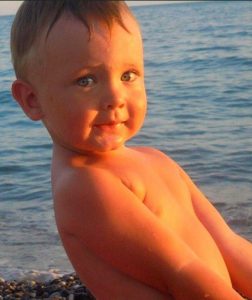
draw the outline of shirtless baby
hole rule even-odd
[[[220,215],[182,169],[166,155],[155,149],[143,147],[127,147],[124,143],[138,132],[144,120],[146,109],[142,40],[139,25],[123,1],[98,1],[72,0],[66,1],[24,1],[13,23],[11,42],[13,62],[17,78],[12,87],[13,95],[29,118],[42,121],[53,139],[52,184],[57,226],[66,251],[77,273],[98,300],[152,300],[177,299],[196,300],[200,299],[231,300],[243,299],[240,295],[252,299],[252,244],[236,235],[227,225]]]

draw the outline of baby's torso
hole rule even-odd
[[[120,180],[135,196],[135,200],[140,202],[147,207],[156,218],[171,230],[191,248],[199,258],[212,268],[230,284],[230,278],[225,264],[221,254],[215,242],[199,220],[194,210],[189,189],[179,173],[178,168],[171,160],[162,158],[154,151],[146,149],[134,149],[126,155],[122,155],[119,159],[105,160],[98,163],[83,162],[78,157],[76,165],[72,164],[75,159],[68,160],[55,160],[53,170],[53,179],[63,174],[65,169],[75,169],[76,172],[92,172],[92,168],[99,169],[99,168]],[[170,299],[169,297],[162,295],[155,289],[150,290],[149,286],[141,284],[137,281],[116,270],[111,266],[100,261],[96,255],[92,254],[83,246],[82,251],[77,254],[85,264],[82,268],[84,276],[83,280],[98,293],[101,291],[102,295],[101,299],[114,299],[111,295],[116,293],[116,290],[121,291],[126,291],[135,295],[135,290],[139,292],[150,297],[137,297],[117,297],[116,299],[149,299],[153,300],[162,299]],[[107,280],[97,281],[97,278],[104,278],[104,274]],[[111,281],[117,283],[111,287]],[[107,297],[105,297],[104,290],[106,290]]]
[[[162,223],[177,234],[195,253],[198,257],[204,261],[230,283],[229,275],[223,258],[214,240],[202,224],[195,213],[193,206],[189,189],[183,180],[173,162],[167,160],[166,164],[154,159],[138,160],[133,163],[127,162],[122,163],[119,168],[114,169],[115,175],[120,177],[121,181],[136,195],[137,199],[143,203],[158,219]]]

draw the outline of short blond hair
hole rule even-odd
[[[31,52],[36,41],[41,38],[42,34],[46,32],[47,37],[54,25],[63,13],[69,13],[82,22],[91,34],[90,23],[94,18],[102,21],[110,28],[113,21],[115,21],[126,30],[122,20],[122,11],[132,14],[124,1],[106,1],[84,0],[38,0],[36,1],[24,1],[18,11],[13,22],[11,32],[11,47],[12,61],[16,76],[19,79],[25,79],[28,65],[29,65],[29,55]]]

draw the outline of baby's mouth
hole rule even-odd
[[[117,131],[121,129],[121,128],[124,124],[124,122],[110,122],[108,123],[107,123],[95,125],[95,127],[99,129],[104,132],[112,133],[116,133]]]
[[[107,123],[103,123],[94,125],[94,135],[96,140],[103,148],[108,150],[115,149],[121,145],[123,143],[125,135],[125,131],[124,126],[125,128],[125,122],[109,122]]]

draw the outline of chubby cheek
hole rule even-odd
[[[146,114],[147,106],[146,97],[142,95],[141,97],[135,98],[135,102],[129,107],[129,114],[132,120],[134,120],[133,124],[132,125],[137,128],[137,130],[142,126]]]
[[[73,107],[58,107],[59,108],[55,109],[51,108],[45,116],[44,122],[48,130],[52,136],[66,143],[78,144],[89,135],[90,129],[90,115],[85,113],[81,112],[81,109],[76,109]]]
[[[87,138],[87,137],[90,133],[92,120],[94,118],[90,118],[90,115],[84,113],[78,112],[80,113],[72,114],[70,118],[69,116],[62,120],[65,124],[65,129],[68,134],[74,138],[78,139]]]
[[[89,140],[91,132],[91,127],[84,121],[86,120],[81,117],[79,118],[75,117],[77,118],[71,118],[63,120],[62,119],[62,124],[63,125],[58,128],[58,132],[62,141],[67,145],[71,146],[72,147],[80,148],[84,145],[82,144],[88,140]]]

